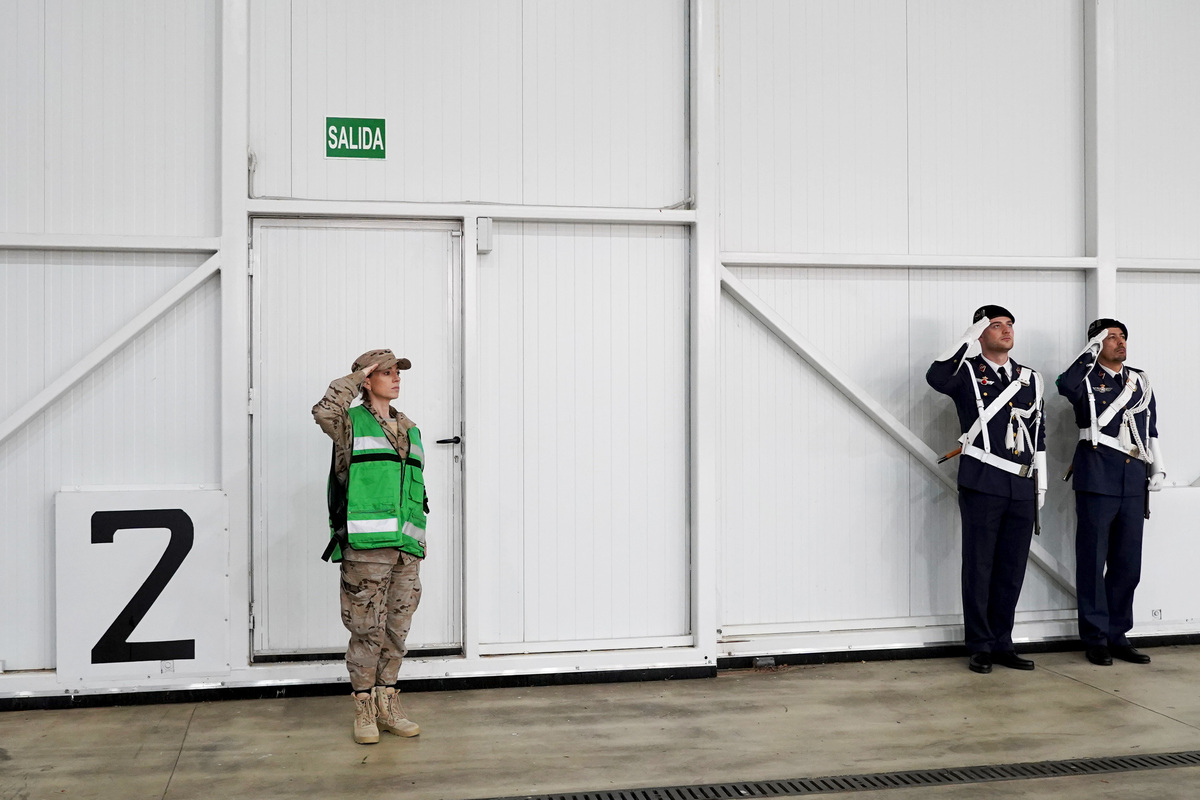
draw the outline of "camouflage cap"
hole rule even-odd
[[[356,358],[351,368],[351,372],[356,372],[371,364],[378,364],[377,369],[385,369],[396,364],[400,370],[406,370],[411,368],[411,362],[406,358],[397,358],[390,349],[374,349],[364,353]]]

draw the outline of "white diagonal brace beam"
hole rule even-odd
[[[186,277],[99,345],[62,373],[60,377],[39,392],[0,424],[0,444],[82,378],[100,365],[130,342],[139,334],[220,270],[219,254],[214,254]]]
[[[937,466],[939,456],[898,419],[890,413],[848,375],[803,337],[779,314],[751,290],[726,267],[721,266],[721,279],[723,288],[775,335],[934,474],[951,490],[957,491],[957,483]],[[1031,544],[1029,558],[1065,591],[1075,597],[1075,591],[1072,577],[1059,561],[1037,541]]]
[[[787,321],[723,266],[721,270],[721,279],[724,289],[791,349],[914,456],[949,488],[956,491],[956,482],[936,465],[939,456],[898,419],[891,414],[848,375],[796,331]]]

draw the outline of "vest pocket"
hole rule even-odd
[[[420,506],[424,501],[425,491],[422,472],[417,469],[411,469],[408,474],[408,498]]]

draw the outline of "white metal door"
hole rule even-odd
[[[347,374],[356,355],[374,348],[389,348],[412,361],[412,369],[403,373],[399,398],[392,404],[412,418],[422,431],[427,461],[425,471],[430,500],[428,555],[422,569],[423,597],[408,640],[409,651],[460,649],[462,640],[461,445],[435,443],[461,434],[461,231],[458,224],[438,222],[267,219],[254,221],[252,271],[253,615],[254,656],[343,653],[348,636],[339,619],[338,568],[319,559],[328,537],[325,489],[331,458],[331,442],[315,424],[310,412],[332,380]]]

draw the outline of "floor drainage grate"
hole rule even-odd
[[[905,788],[1061,777],[1200,766],[1200,750],[1175,753],[1152,754],[1039,762],[821,777],[773,781],[732,783],[522,796],[493,800],[740,800],[744,798],[788,797]]]

